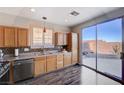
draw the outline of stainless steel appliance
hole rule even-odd
[[[33,77],[33,59],[29,59],[25,60],[21,60],[15,61],[13,66],[14,72],[14,82],[15,82],[26,79]]]
[[[1,85],[9,84],[9,75],[10,75],[9,71],[10,67],[10,63],[8,62],[0,62],[0,85],[3,84]]]

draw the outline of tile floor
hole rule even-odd
[[[75,65],[77,66],[72,66],[61,70],[49,73],[48,74],[42,75],[36,78],[34,78],[27,80],[16,83],[18,85],[121,85],[121,84],[111,79],[93,71],[88,68],[81,66]]]
[[[119,85],[121,84],[111,79],[100,74],[93,71],[88,68],[84,67],[82,67],[81,70],[81,84],[84,85]]]

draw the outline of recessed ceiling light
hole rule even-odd
[[[67,18],[66,20],[65,18],[65,22],[68,22]]]
[[[30,12],[35,12],[35,9],[33,8],[29,9],[32,11]]]

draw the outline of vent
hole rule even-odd
[[[70,14],[74,16],[78,16],[80,14],[76,11],[72,11]]]
[[[43,16],[42,18],[43,20],[47,20],[47,17]]]

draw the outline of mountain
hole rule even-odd
[[[108,42],[101,40],[97,40],[97,49],[98,53],[103,54],[115,54],[115,52],[119,52],[119,54],[122,49],[122,44],[119,42]],[[86,40],[88,41],[83,41],[82,43],[83,47],[83,51],[94,52],[95,54],[96,50],[96,40]]]

